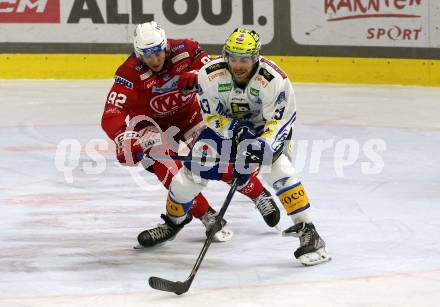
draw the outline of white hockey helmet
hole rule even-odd
[[[158,53],[166,49],[167,45],[167,41],[166,37],[165,32],[155,21],[144,23],[136,26],[134,33],[133,41],[135,54],[139,58],[142,56],[146,56]]]

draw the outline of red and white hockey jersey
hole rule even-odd
[[[140,115],[150,117],[159,125],[162,131],[166,131],[169,127],[175,126],[181,130],[175,137],[183,140],[186,132],[203,121],[201,115],[196,91],[186,92],[180,91],[177,87],[177,82],[180,73],[199,69],[210,60],[207,53],[203,51],[196,41],[185,39],[168,39],[167,57],[162,71],[158,73],[152,71],[133,54],[117,69],[114,83],[108,95],[102,118],[102,127],[109,137],[113,139],[126,129],[126,118],[132,119]],[[136,127],[136,131],[151,124],[149,123],[144,122]]]

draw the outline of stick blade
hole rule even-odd
[[[180,295],[187,292],[189,288],[189,287],[186,283],[178,282],[180,281],[175,282],[167,280],[162,278],[156,277],[155,278],[154,276],[149,278],[149,284],[151,288],[162,291],[171,292],[176,293],[174,294]]]

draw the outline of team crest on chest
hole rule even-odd
[[[155,115],[164,116],[169,116],[174,113],[178,111],[178,109],[195,99],[196,93],[192,92],[186,95],[182,95],[179,91],[175,90],[174,91],[168,92],[155,96],[149,101],[149,105],[154,112],[158,113]]]
[[[249,113],[251,109],[249,104],[244,102],[238,103],[231,102],[231,108],[233,116],[236,118],[243,118]]]

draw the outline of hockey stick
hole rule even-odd
[[[140,161],[145,158],[157,161],[177,161],[186,162],[205,163],[228,164],[232,164],[245,166],[250,164],[246,161],[238,161],[234,158],[230,159],[224,159],[220,157],[215,158],[211,157],[196,157],[197,159],[192,159],[192,156],[165,156],[167,155],[156,157],[151,157],[150,155],[141,153],[136,153],[136,159]]]
[[[184,282],[177,281],[175,282],[158,277],[153,276],[149,278],[149,285],[153,288],[157,290],[165,291],[169,292],[173,292],[178,295],[180,295],[187,292],[189,289],[202,262],[207,251],[212,242],[215,233],[220,229],[220,225],[226,211],[230,203],[237,188],[237,179],[234,179],[231,187],[229,193],[228,193],[214,224],[207,239],[206,239],[201,251],[189,276]]]
[[[208,157],[196,157],[201,159],[197,160],[192,159],[192,156],[178,156],[180,155],[174,156],[165,156],[167,155],[156,157],[152,157],[146,154],[144,155],[143,153],[139,153],[135,155],[139,161],[140,160],[145,157],[153,160],[160,161],[171,161],[192,162],[211,163],[228,164],[235,163],[235,159],[227,160],[229,159],[223,159],[219,157],[218,158]]]

